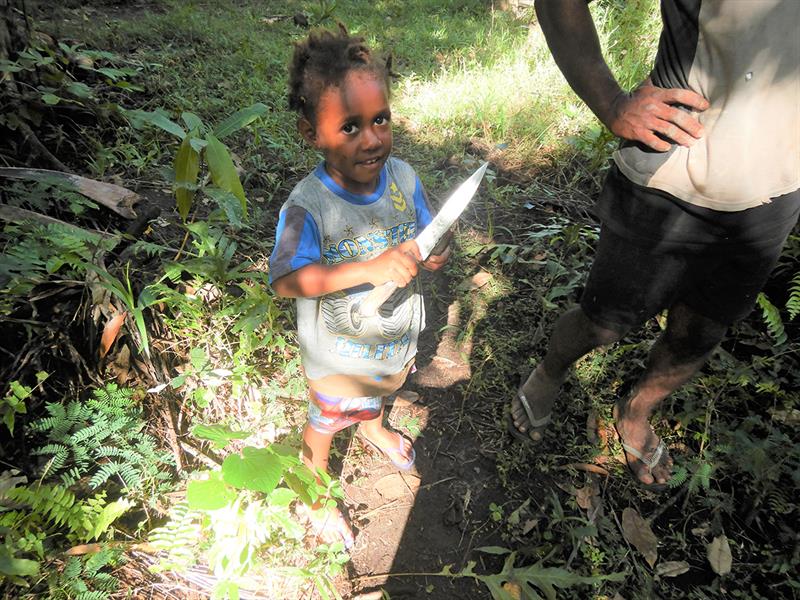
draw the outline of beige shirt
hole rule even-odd
[[[690,147],[674,145],[669,152],[656,152],[637,145],[625,145],[613,155],[622,173],[635,183],[665,191],[689,203],[720,211],[738,211],[754,207],[800,188],[800,0],[663,0],[662,5],[664,28],[652,78],[655,85],[662,87],[683,87],[699,93],[711,102],[708,110],[694,114],[705,128],[705,136]]]

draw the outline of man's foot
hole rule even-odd
[[[626,417],[624,405],[617,403],[613,410],[616,431],[625,454],[626,463],[633,476],[644,486],[648,489],[659,491],[667,488],[666,482],[671,478],[673,462],[663,441],[655,433],[647,420],[642,420]]]
[[[297,510],[299,515],[307,521],[310,532],[320,541],[326,544],[331,544],[342,541],[348,550],[354,546],[354,536],[346,519],[338,508],[321,508],[315,509],[301,503]]]
[[[550,422],[553,403],[563,382],[563,378],[555,380],[549,377],[540,364],[535,368],[526,381],[518,390],[516,395],[511,402],[509,429],[511,433],[520,439],[538,441],[542,439],[544,430]]]
[[[368,429],[363,426],[359,426],[357,433],[361,439],[365,441],[372,449],[382,454],[396,467],[401,470],[408,470],[413,467],[415,460],[415,452],[411,442],[398,432],[390,431],[382,426]]]

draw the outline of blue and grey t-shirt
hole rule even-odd
[[[372,259],[391,247],[413,238],[432,220],[423,187],[411,166],[391,156],[381,171],[377,189],[370,195],[353,194],[339,186],[327,173],[322,164],[296,186],[281,210],[274,249],[269,262],[270,282],[312,263],[331,265]],[[335,375],[365,376],[377,380],[401,372],[416,354],[418,336],[425,324],[424,307],[417,280],[396,291],[373,318],[360,319],[356,307],[373,286],[369,284],[315,298],[297,298],[298,331],[302,361],[307,377],[312,381]]]

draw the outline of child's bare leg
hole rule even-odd
[[[554,401],[562,384],[574,362],[593,349],[616,342],[625,334],[625,330],[614,330],[600,326],[589,319],[579,306],[563,314],[557,321],[551,335],[546,355],[530,375],[520,389],[530,404],[535,420],[545,419],[551,413]],[[533,427],[519,398],[515,395],[511,404],[511,415],[515,427],[522,433],[528,432],[533,441],[541,439],[543,427]]]
[[[314,473],[318,468],[327,473],[331,445],[334,434],[321,433],[310,426],[310,424],[306,424],[303,434],[303,461]]]
[[[331,445],[334,434],[322,433],[313,428],[307,423],[303,433],[303,447],[302,456],[305,464],[316,473],[317,469],[327,472]],[[309,516],[312,520],[319,536],[327,543],[333,543],[339,541],[344,541],[346,546],[350,547],[354,541],[352,531],[338,509],[334,509],[335,513],[320,514],[315,516],[314,512],[320,508],[320,503],[310,506],[311,510]]]
[[[383,426],[382,420],[384,411],[382,406],[380,413],[376,418],[369,420],[361,421],[359,425],[359,432],[370,441],[380,448],[398,448],[398,435],[394,432],[390,431]],[[402,449],[399,453],[403,460],[409,460],[412,446],[411,442],[403,436],[399,436],[402,440]]]

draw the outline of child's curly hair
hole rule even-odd
[[[289,91],[288,100],[289,108],[297,111],[311,122],[315,123],[316,111],[320,99],[325,89],[331,86],[341,86],[349,70],[362,70],[373,73],[385,82],[387,91],[390,87],[391,65],[391,58],[384,63],[377,60],[365,44],[363,38],[350,36],[343,24],[339,24],[338,34],[323,29],[310,34],[306,40],[295,44],[294,54],[289,67]]]

